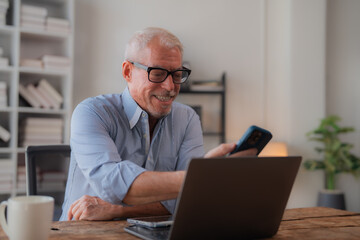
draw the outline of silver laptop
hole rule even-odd
[[[135,225],[131,225],[125,228],[126,231],[143,239],[248,239],[271,237],[277,233],[289,196],[301,162],[301,157],[295,156],[293,157],[244,157],[232,158],[192,159],[189,164],[184,183],[178,199],[174,216],[174,221],[171,227],[157,228],[148,228]]]

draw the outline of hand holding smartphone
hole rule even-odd
[[[237,143],[235,148],[230,154],[230,155],[235,153],[239,151],[247,150],[248,149],[255,148],[259,151],[257,151],[257,155],[260,153],[267,143],[271,140],[272,136],[272,135],[269,131],[254,125],[251,125]]]

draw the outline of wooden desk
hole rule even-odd
[[[302,208],[286,210],[278,232],[271,240],[284,239],[360,239],[360,213],[356,213],[328,208],[315,207],[313,208]],[[52,227],[59,230],[52,230],[49,240],[82,239],[99,239],[106,240],[119,239],[126,240],[139,239],[123,231],[123,227],[127,225],[126,221],[73,221],[69,222],[54,222]],[[0,240],[8,239],[0,227]]]

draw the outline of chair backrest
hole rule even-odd
[[[69,145],[62,144],[60,145],[46,145],[28,146],[26,149],[25,159],[26,163],[26,167],[27,189],[27,195],[37,195],[37,176],[36,169],[37,163],[36,163],[39,158],[46,156],[56,155],[60,155],[64,158],[68,158],[70,157],[71,149]]]

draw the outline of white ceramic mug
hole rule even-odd
[[[47,240],[50,232],[54,208],[54,198],[47,196],[19,196],[11,198],[7,201],[2,202],[0,206],[0,222],[4,231],[8,236],[10,240]],[[7,222],[5,218],[5,209],[7,205]]]

